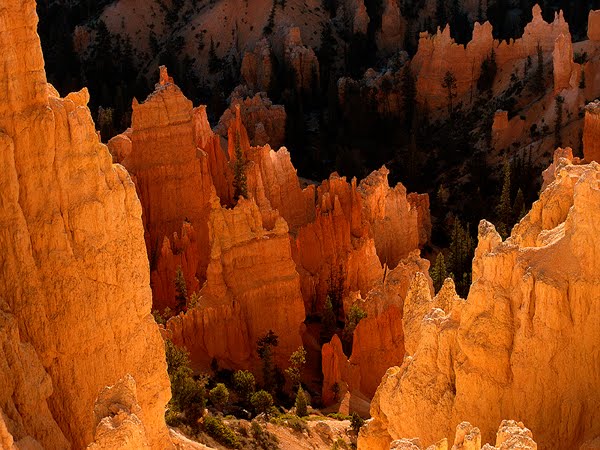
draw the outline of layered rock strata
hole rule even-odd
[[[163,449],[171,446],[164,420],[164,408],[170,396],[163,343],[150,313],[151,297],[148,264],[143,236],[142,211],[131,178],[121,166],[113,165],[108,149],[100,143],[87,104],[89,98],[86,89],[63,98],[47,83],[40,43],[36,33],[37,21],[34,0],[7,0],[0,9],[0,80],[0,158],[3,169],[0,178],[0,310],[0,335],[3,357],[0,366],[1,445],[49,449],[84,448],[93,441],[96,427],[94,404],[101,390],[130,374],[137,383],[138,418],[145,428],[145,438],[150,448]]]

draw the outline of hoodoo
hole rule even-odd
[[[164,419],[165,406],[170,396],[163,343],[150,313],[151,295],[141,207],[130,177],[121,166],[113,165],[108,149],[100,143],[87,105],[89,97],[86,89],[63,98],[47,83],[40,43],[36,32],[37,20],[34,0],[6,0],[0,8],[0,154],[2,168],[0,180],[0,337],[2,352],[0,371],[1,443],[6,448],[43,448],[48,449],[85,448],[104,425],[103,414],[94,415],[96,400],[103,402],[102,390],[123,380],[135,391],[135,404],[119,404],[117,412],[128,415],[132,421],[112,424],[115,434],[128,423],[135,423],[140,441],[157,450],[171,447]]]

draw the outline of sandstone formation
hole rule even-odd
[[[242,60],[241,71],[241,75],[246,85],[253,91],[269,92],[271,86],[273,75],[273,56],[270,44],[265,37],[255,44],[254,48],[245,52]]]
[[[587,32],[588,38],[592,41],[600,41],[600,10],[593,10],[589,12],[588,21],[588,28]]]
[[[208,258],[208,221],[210,192],[215,178],[220,189],[220,195],[227,201],[228,188],[225,157],[220,146],[219,139],[214,137],[207,120],[205,108],[194,109],[191,103],[174,83],[165,68],[161,68],[160,80],[155,90],[144,103],[133,102],[132,125],[130,131],[111,139],[109,146],[114,156],[129,172],[133,177],[143,210],[146,245],[152,271],[153,304],[159,311],[167,307],[174,309],[174,277],[177,267],[181,265],[190,290],[196,288],[204,281]]]
[[[293,27],[288,30],[284,43],[284,61],[287,67],[293,72],[295,79],[294,85],[298,91],[308,93],[314,91],[314,87],[319,85],[319,62],[313,49],[304,45],[302,40],[300,27]]]
[[[585,106],[585,113],[583,133],[584,159],[589,162],[593,161],[600,162],[600,101],[595,101]]]
[[[428,261],[420,258],[416,250],[407,258],[401,261],[396,268],[386,274],[385,280],[381,281],[369,291],[365,298],[355,300],[368,315],[360,321],[354,333],[351,358],[344,356],[341,343],[337,335],[322,348],[322,358],[323,382],[322,397],[324,405],[329,405],[339,400],[334,398],[333,384],[337,383],[341,396],[347,392],[359,398],[371,399],[388,367],[402,363],[405,353],[405,336],[403,315],[406,311],[407,297],[412,282],[411,293],[419,290],[430,302],[433,291],[431,279],[422,273],[428,273],[429,265]]]
[[[146,431],[139,417],[141,410],[137,400],[137,389],[135,381],[128,373],[123,379],[119,380],[115,386],[105,387],[100,393],[94,407],[94,411],[97,424],[94,442],[86,448],[90,450],[113,449],[128,449],[135,450],[150,449],[146,436]]]
[[[403,47],[405,38],[406,28],[406,22],[401,13],[397,0],[386,0],[384,3],[384,8],[382,16],[381,30],[377,34],[377,45],[380,52],[385,55],[388,55],[398,51]]]
[[[475,23],[472,40],[465,46],[457,44],[451,38],[449,26],[433,35],[426,32],[421,33],[417,53],[411,62],[411,67],[417,78],[417,93],[419,102],[434,108],[445,106],[447,102],[447,94],[442,85],[445,74],[449,70],[456,78],[456,93],[458,101],[470,103],[474,97],[477,81],[481,73],[481,64],[483,60],[490,57],[493,49],[498,67],[502,67],[536,54],[538,45],[545,54],[554,51],[556,39],[561,35],[570,40],[569,28],[561,12],[557,13],[552,23],[547,23],[543,20],[540,7],[536,4],[533,8],[533,20],[526,26],[522,38],[505,42],[495,41],[492,36],[492,26],[488,21],[482,25]]]
[[[268,144],[275,148],[279,148],[284,144],[286,121],[286,114],[284,106],[280,105],[273,105],[264,92],[258,93],[252,97],[242,98],[236,96],[234,91],[230,106],[221,117],[217,126],[214,131],[223,137],[227,137],[228,129],[235,117],[237,104],[239,107],[242,121],[249,135],[250,144],[254,146],[264,146]]]
[[[531,431],[524,426],[523,423],[510,420],[503,420],[496,435],[495,447],[490,444],[485,444],[482,448],[480,430],[476,427],[472,426],[469,422],[462,422],[457,427],[454,441],[453,450],[501,450],[537,450],[537,445],[533,439]],[[424,450],[418,438],[410,439],[403,438],[398,440],[393,441],[390,445],[390,450]],[[448,440],[445,438],[428,447],[427,450],[448,450]]]
[[[431,225],[429,213],[429,200],[427,194],[407,196],[406,188],[399,182],[393,189],[389,187],[387,177],[390,171],[385,167],[373,172],[361,181],[358,190],[362,198],[364,219],[370,224],[377,252],[381,262],[391,268],[395,267],[399,261],[408,255],[411,251],[424,245],[429,239],[431,231]]]
[[[569,35],[561,34],[556,40],[553,53],[554,93],[558,92],[562,90],[577,86],[577,76],[579,71],[574,69],[576,65],[573,60],[573,50],[570,33]]]
[[[89,99],[86,89],[62,98],[47,84],[40,42],[36,33],[37,21],[34,0],[7,0],[0,9],[0,59],[0,131],[1,186],[0,193],[0,343],[2,356],[0,366],[0,437],[3,448],[84,448],[93,441],[96,423],[93,411],[96,399],[102,389],[130,374],[137,384],[137,417],[145,429],[145,438],[151,449],[171,448],[163,413],[169,392],[163,344],[150,312],[151,295],[148,265],[143,237],[142,213],[132,180],[121,166],[113,165],[107,148],[99,142],[87,103]]]
[[[272,329],[279,337],[279,345],[276,350],[276,361],[282,368],[286,364],[290,354],[302,344],[301,333],[305,316],[300,289],[299,277],[292,259],[287,223],[279,216],[270,230],[264,227],[260,211],[252,200],[241,199],[234,209],[223,208],[213,190],[209,225],[210,243],[210,261],[207,271],[207,281],[200,293],[199,305],[186,313],[172,319],[167,323],[167,329],[174,343],[186,347],[191,353],[192,363],[207,370],[214,357],[221,367],[259,369],[259,361],[256,352],[256,341]]]
[[[365,0],[343,0],[339,6],[338,14],[344,17],[350,29],[355,34],[361,34],[366,35],[368,30],[368,25],[370,21],[364,1]]]
[[[565,157],[556,163],[554,181],[548,185],[530,211],[513,230],[511,235],[504,243],[491,224],[482,220],[479,229],[479,242],[473,263],[473,281],[467,301],[442,309],[432,309],[422,320],[419,343],[401,366],[389,370],[377,391],[371,409],[373,420],[362,433],[359,448],[388,449],[390,442],[403,436],[417,436],[427,445],[449,435],[457,424],[466,419],[478,423],[484,440],[490,440],[497,425],[503,417],[517,417],[527,422],[542,448],[573,449],[600,435],[600,416],[584,412],[595,411],[600,403],[600,374],[596,369],[600,364],[596,349],[600,336],[596,323],[600,320],[597,260],[600,250],[597,228],[600,212],[600,166],[595,162],[585,165],[574,165]]]

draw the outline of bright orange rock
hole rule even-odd
[[[174,83],[165,68],[161,68],[160,79],[153,94],[142,104],[134,100],[130,138],[132,147],[126,157],[120,161],[133,177],[142,206],[147,248],[152,272],[153,305],[160,310],[168,307],[175,309],[173,289],[166,277],[175,273],[176,267],[167,267],[166,260],[173,260],[164,253],[164,237],[171,239],[174,234],[181,232],[184,222],[189,222],[195,231],[195,248],[185,250],[192,253],[187,259],[197,261],[196,267],[187,266],[186,279],[191,280],[198,279],[191,284],[196,285],[204,281],[206,268],[208,264],[208,215],[210,210],[209,201],[212,182],[210,163],[216,156],[209,158],[208,154],[197,147],[198,142],[204,140],[206,145],[210,140],[202,130],[202,109],[196,116],[191,103]],[[221,150],[212,148],[215,153]]]
[[[575,70],[577,65],[573,62],[573,48],[570,34],[566,35],[562,34],[556,38],[553,55],[554,92],[557,93],[564,89],[568,89],[572,87],[577,87],[577,76],[578,70]]]
[[[227,138],[227,132],[232,121],[235,120],[236,109],[236,105],[239,105],[242,122],[249,133],[249,139],[251,144],[257,146],[263,146],[268,144],[275,148],[278,148],[283,145],[285,137],[286,116],[285,109],[282,105],[274,105],[264,93],[259,93],[252,97],[241,98],[237,96],[231,100],[231,105],[220,118],[219,123],[215,129],[216,133]]]
[[[171,447],[164,419],[165,406],[170,396],[163,343],[150,313],[151,299],[148,263],[143,236],[142,211],[131,179],[121,166],[113,165],[108,149],[99,142],[87,103],[89,97],[86,89],[61,99],[47,83],[37,27],[36,6],[34,0],[5,0],[0,9],[0,148],[0,256],[0,360],[0,436],[2,448],[10,441],[23,448],[84,448],[93,441],[96,428],[94,405],[101,390],[130,374],[137,384],[138,419],[144,424],[146,441],[155,450]]]
[[[378,283],[368,294],[364,300],[358,298],[358,304],[368,314],[359,323],[354,333],[351,357],[348,359],[344,354],[339,339],[335,335],[330,343],[324,345],[322,349],[323,384],[322,394],[323,404],[329,405],[342,398],[335,399],[332,387],[336,382],[341,389],[340,397],[347,391],[353,396],[368,399],[372,398],[386,371],[390,366],[401,364],[405,355],[405,334],[403,316],[406,309],[407,295],[411,282],[416,284],[415,277],[419,274],[419,282],[424,280],[423,287],[430,303],[433,291],[432,282],[428,275],[429,261],[419,258],[417,250],[399,263],[395,269],[387,273],[385,280]]]
[[[591,10],[588,17],[588,27],[587,34],[589,39],[593,41],[600,41],[600,10]]]
[[[254,201],[241,199],[234,209],[223,208],[213,191],[209,226],[210,242],[210,261],[207,271],[207,280],[200,292],[199,305],[167,322],[167,329],[174,343],[185,346],[190,352],[192,361],[196,366],[205,370],[209,368],[213,358],[223,367],[237,369],[250,368],[258,372],[260,362],[256,353],[256,341],[271,329],[279,336],[279,345],[275,351],[277,364],[281,367],[286,366],[289,355],[302,344],[301,337],[305,315],[300,289],[300,280],[292,259],[287,223],[279,216],[272,229],[266,229],[263,225],[262,216]]]
[[[596,438],[600,433],[600,417],[580,413],[595,409],[600,403],[600,374],[596,369],[600,364],[600,357],[595,350],[600,339],[600,329],[595,325],[600,319],[600,278],[596,270],[600,246],[597,229],[600,218],[600,166],[595,162],[585,165],[569,164],[568,159],[562,157],[556,165],[554,179],[541,194],[529,213],[513,229],[510,237],[504,242],[491,224],[482,221],[479,227],[479,242],[473,263],[473,282],[466,302],[457,303],[449,313],[434,307],[421,321],[419,339],[414,350],[401,367],[390,369],[375,395],[371,409],[373,420],[362,435],[365,443],[380,442],[363,448],[376,449],[390,448],[383,445],[403,436],[418,436],[424,444],[430,444],[450,434],[456,425],[467,416],[479,425],[482,439],[490,440],[502,417],[519,417],[527,422],[542,448],[572,449]]]
[[[593,161],[600,162],[600,101],[595,101],[585,106],[585,113],[583,133],[584,159],[589,162]]]

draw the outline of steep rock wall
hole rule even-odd
[[[423,318],[419,343],[400,368],[390,369],[373,402],[371,412],[374,418],[362,435],[365,443],[376,442],[369,449],[388,448],[390,442],[403,436],[418,436],[426,443],[432,443],[448,435],[461,420],[479,423],[483,439],[491,439],[493,431],[503,417],[517,417],[527,421],[543,448],[573,449],[600,435],[600,417],[585,412],[596,410],[600,404],[597,344],[600,340],[599,329],[596,325],[600,319],[599,278],[596,270],[600,245],[597,229],[600,200],[600,167],[596,162],[586,165],[572,165],[566,157],[556,163],[554,181],[549,184],[531,210],[513,230],[511,235],[504,243],[491,224],[482,221],[479,228],[479,242],[473,264],[473,282],[466,303],[449,307],[450,313],[435,308]]]
[[[113,164],[107,148],[100,143],[87,105],[88,95],[86,89],[62,98],[47,84],[39,38],[36,33],[37,20],[34,0],[7,0],[0,9],[0,79],[4,81],[0,89],[0,158],[3,169],[0,178],[0,297],[2,301],[3,329],[9,333],[8,343],[2,346],[7,361],[0,368],[0,379],[10,381],[3,385],[1,398],[3,439],[9,434],[18,440],[35,440],[46,449],[83,448],[92,441],[96,424],[93,409],[96,398],[102,388],[130,374],[137,382],[141,421],[145,424],[148,443],[155,449],[170,448],[170,443],[164,421],[164,409],[170,394],[162,339],[150,314],[151,295],[140,205],[132,181],[122,167]]]

